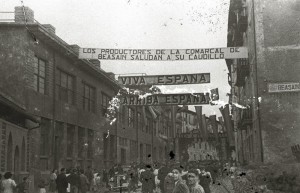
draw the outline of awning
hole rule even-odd
[[[35,116],[30,114],[31,113],[26,112],[26,111],[25,107],[23,107],[17,104],[11,100],[6,97],[0,92],[0,105],[2,105],[7,107],[14,111],[15,113],[20,114],[26,118],[34,122],[38,123],[40,122]]]

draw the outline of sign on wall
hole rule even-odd
[[[154,85],[169,85],[190,84],[195,84],[210,83],[210,73],[201,73],[199,74],[186,74],[166,75],[145,76],[119,76],[118,79],[119,83],[125,86],[133,86]]]
[[[223,48],[210,48],[188,49],[112,49],[90,48],[79,48],[79,59],[88,59],[111,60],[126,60],[149,61],[169,61],[192,60],[204,60],[227,59],[244,58],[248,58],[248,49],[245,47],[227,47]]]
[[[300,90],[300,83],[295,82],[292,82],[288,83],[268,83],[268,91],[269,93],[273,93],[290,92],[299,92]]]
[[[209,104],[210,98],[209,93],[195,93],[191,94],[159,94],[149,95],[145,97],[141,97],[138,95],[130,95],[124,96],[120,99],[120,103],[121,105],[140,106],[148,106],[169,105],[194,105]]]

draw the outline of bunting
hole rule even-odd
[[[213,130],[214,135],[217,143],[219,142],[218,129],[217,123],[216,120],[216,115],[210,115],[209,117]]]
[[[205,114],[203,115],[202,116],[202,131],[203,135],[202,135],[205,142],[207,139],[207,129],[206,118]]]
[[[197,121],[199,129],[201,132],[202,134],[203,132],[202,117],[202,106],[195,106],[195,109],[197,117]]]

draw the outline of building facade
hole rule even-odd
[[[76,167],[85,168],[91,166],[96,169],[110,168],[116,164],[128,165],[133,162],[138,163],[152,163],[156,161],[163,162],[169,160],[169,153],[175,149],[174,141],[175,131],[173,122],[176,121],[172,114],[173,107],[151,107],[121,106],[117,114],[117,121],[111,125],[106,115],[109,102],[118,92],[122,87],[115,79],[114,74],[103,71],[98,60],[84,60],[78,59],[78,52],[79,46],[67,44],[55,34],[55,28],[49,24],[40,24],[34,18],[34,12],[26,6],[24,18],[23,7],[15,7],[14,19],[8,22],[0,22],[0,37],[1,46],[0,67],[0,94],[4,107],[9,103],[9,107],[1,108],[1,154],[0,158],[1,172],[12,171],[16,174],[20,173],[30,174],[33,179],[47,178],[52,169]],[[11,112],[6,109],[19,109]],[[18,162],[12,162],[19,157]],[[181,123],[177,120],[177,124]]]
[[[107,151],[103,146],[107,146],[105,135],[109,129],[113,130],[114,126],[110,126],[105,116],[109,101],[118,91],[120,87],[114,79],[101,69],[98,61],[79,60],[76,51],[79,47],[69,45],[55,35],[55,28],[50,25],[42,25],[34,20],[33,11],[29,8],[25,8],[26,24],[22,7],[16,7],[14,13],[15,19],[11,22],[2,22],[0,32],[1,46],[0,71],[1,75],[0,88],[4,98],[8,99],[22,108],[25,113],[34,117],[37,121],[27,120],[17,128],[9,118],[2,118],[2,145],[2,151],[1,158],[2,172],[9,171],[16,173],[26,171],[33,175],[32,178],[38,179],[42,176],[47,175],[53,169],[76,167],[86,168],[88,166],[98,169],[103,168],[106,161],[104,156]],[[18,164],[10,165],[14,163],[3,158],[8,157],[15,160],[19,154],[20,160],[26,160],[26,168]],[[115,139],[115,134],[112,134],[110,141]],[[8,115],[13,117],[17,115]],[[24,150],[26,154],[24,159]]]
[[[259,163],[274,164],[279,167],[276,169],[289,168],[287,165],[291,165],[290,169],[297,165],[297,155],[299,154],[300,124],[300,102],[299,87],[300,77],[299,48],[300,38],[299,34],[300,26],[299,17],[300,5],[299,1],[278,1],[264,0],[260,1],[246,0],[231,0],[230,4],[228,26],[228,47],[236,47],[243,46],[248,48],[248,59],[244,59],[226,60],[229,71],[229,83],[231,87],[230,100],[234,122],[234,126],[236,133],[236,140],[238,161],[243,164],[254,164]],[[244,108],[239,108],[236,104],[242,105]]]

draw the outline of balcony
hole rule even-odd
[[[253,123],[252,118],[252,108],[250,107],[246,109],[242,109],[241,112],[241,119],[238,124],[238,127],[242,130],[246,130],[249,125],[251,127]]]
[[[237,65],[236,80],[235,86],[240,87],[244,86],[245,84],[245,79],[248,75],[249,77],[250,71],[250,65],[248,64],[248,60],[246,59],[238,59]]]

